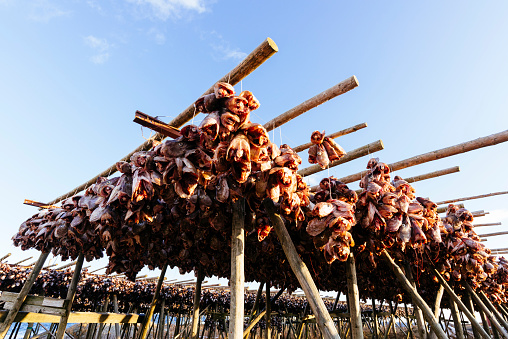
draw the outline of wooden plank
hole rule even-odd
[[[318,325],[324,338],[331,338],[340,339],[336,327],[325,306],[321,298],[310,273],[307,267],[298,254],[294,245],[281,218],[277,213],[272,200],[268,198],[263,201],[264,206],[271,220],[271,222],[277,234],[289,263],[305,294],[313,312],[316,316]]]
[[[435,318],[433,313],[427,304],[408,280],[398,265],[394,261],[385,249],[381,252],[381,256],[385,258],[386,262],[387,262],[404,289],[411,295],[414,304],[418,306],[422,311],[424,316],[434,331],[437,337],[441,339],[446,339],[447,336]]]
[[[230,294],[231,298],[230,307],[230,318],[228,332],[228,339],[241,339],[243,336],[244,310],[244,280],[245,282],[244,269],[245,235],[244,229],[245,207],[245,199],[241,198],[235,201],[233,205],[232,231],[231,246],[231,271],[230,286],[231,290]]]
[[[359,290],[357,282],[355,261],[353,253],[350,253],[347,260],[346,265],[346,271],[347,287],[349,299],[349,309],[352,339],[363,339],[363,326],[361,316],[361,309],[359,299]]]
[[[35,305],[45,306],[52,307],[59,307],[61,308],[65,306],[65,299],[52,298],[48,297],[38,296],[32,295],[28,295],[25,300],[24,304]],[[13,302],[17,299],[18,293],[3,291],[0,297],[0,301],[4,301]]]
[[[369,144],[348,152],[345,156],[338,160],[333,161],[329,164],[329,168],[351,161],[376,152],[382,150],[384,146],[381,140],[379,140]],[[317,173],[324,170],[318,165],[313,165],[308,167],[307,167],[298,171],[298,175],[299,174],[304,177],[312,174]]]
[[[502,192],[497,192],[484,194],[480,195],[466,197],[453,199],[437,202],[436,204],[440,205],[443,204],[456,203],[454,202],[462,201],[478,199],[488,197],[499,195],[508,194],[508,191],[500,191]]]
[[[61,317],[56,335],[56,339],[63,339],[67,325],[70,312],[71,312],[72,305],[77,289],[78,284],[81,277],[81,272],[84,260],[84,254],[80,253],[77,258],[76,265],[67,293],[66,300],[67,303],[64,315]]]
[[[481,148],[495,145],[503,142],[508,141],[508,130],[501,132],[484,137],[462,143],[452,146],[408,158],[388,165],[392,172],[417,165],[428,162],[464,153]],[[360,180],[369,171],[363,171],[356,174],[346,177],[348,181],[342,181],[346,183]],[[341,181],[346,178],[342,178]]]
[[[332,139],[333,139],[355,132],[359,130],[367,127],[367,123],[362,123],[342,130],[325,136]],[[293,147],[293,151],[298,152],[304,151],[312,146],[312,142],[308,142],[310,143],[303,144],[295,147]]]
[[[0,339],[4,338],[9,328],[15,319],[17,314],[19,311],[28,294],[43,266],[45,261],[50,253],[48,252],[46,253],[41,253],[41,254],[37,262],[18,295],[17,299],[12,308],[8,312],[5,318],[0,327]]]
[[[133,121],[134,122],[151,129],[165,136],[166,137],[170,137],[175,139],[181,136],[179,129],[172,126],[156,118],[137,110],[135,113],[135,117]]]
[[[39,305],[31,305],[23,304],[20,310],[21,312],[25,312],[44,313],[56,315],[61,316],[65,314],[65,309],[63,308],[48,307]],[[5,302],[4,307],[4,309],[8,310],[12,308],[14,304],[14,302]]]
[[[144,317],[137,314],[107,313],[101,312],[72,312],[69,316],[68,323],[102,323],[106,324],[113,323],[139,323],[143,321]],[[19,312],[15,318],[15,322],[31,323],[29,322],[38,323],[58,323],[61,316],[40,313],[24,312]],[[8,312],[9,311],[0,310],[0,321],[4,321]]]
[[[251,73],[279,50],[273,39],[267,38],[242,61],[233,69],[216,82],[227,82],[234,86]],[[99,177],[106,177],[118,171],[115,164],[86,182],[67,193],[60,196],[47,204],[54,204],[67,198],[85,189],[96,182]],[[195,113],[194,102],[168,124],[174,127],[179,128],[193,117]],[[129,161],[133,154],[140,151],[145,151],[153,147],[153,141],[160,141],[165,138],[162,134],[157,133],[156,135],[146,141],[119,161]],[[214,84],[201,95],[205,95],[213,92]]]
[[[50,208],[54,209],[59,208],[58,206],[47,204],[31,200],[25,198],[23,204],[40,208],[46,209],[50,209]]]
[[[311,98],[276,117],[264,124],[264,126],[268,132],[288,122],[289,121],[329,100],[347,92],[355,88],[359,85],[357,78],[353,75],[347,79],[318,94]]]
[[[475,316],[470,311],[464,304],[461,300],[455,293],[438,271],[434,269],[433,271],[435,276],[439,280],[440,284],[444,287],[450,297],[457,305],[460,310],[469,320],[472,326],[478,333],[482,337],[486,339],[490,339],[491,338],[483,328],[476,320]]]

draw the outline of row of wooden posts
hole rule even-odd
[[[264,203],[291,267],[306,295],[320,331],[324,338],[339,338],[337,328],[322,301],[310,274],[297,253],[280,216],[276,213],[272,202],[268,200]],[[242,338],[244,317],[243,306],[244,281],[243,262],[244,247],[243,214],[244,204],[243,199],[238,199],[234,207],[231,265],[231,310],[228,338]],[[427,162],[508,141],[508,130],[493,135],[409,158],[389,165],[390,169],[394,171]],[[266,123],[265,127],[268,131],[280,126],[288,121],[325,102],[358,86],[357,78],[353,76],[328,89]],[[268,38],[234,69],[218,81],[227,81],[233,86],[258,67],[278,50],[274,42]],[[442,338],[446,337],[435,316],[416,291],[413,284],[385,251],[383,255],[406,290],[413,297],[413,301],[423,315],[416,318],[422,326],[424,318],[430,326],[435,336]],[[348,284],[351,324],[351,334],[354,339],[363,337],[355,275],[354,260],[352,256],[348,259]],[[46,259],[48,254],[43,252],[0,328],[0,338],[4,337],[17,314]],[[83,255],[79,255],[67,297],[68,302],[66,307],[65,314],[61,317],[56,336],[59,339],[63,337],[83,262]],[[343,159],[330,163],[331,167],[374,153],[384,148],[382,140],[372,143],[351,151]],[[111,175],[117,169],[112,166],[86,183],[46,204],[50,206],[78,192],[95,183],[98,177]],[[153,301],[140,333],[141,338],[145,338],[154,311],[164,274],[161,274]],[[194,111],[192,105],[167,125],[178,128],[191,119]],[[159,133],[125,157],[127,161],[134,152],[150,149],[153,140],[161,140],[166,136]],[[303,169],[298,172],[303,177],[322,171],[317,165]],[[348,183],[360,180],[365,171],[338,180]],[[485,338],[489,337],[474,320],[469,318],[476,330]],[[200,310],[194,310],[192,337],[197,335],[194,331]],[[213,87],[203,94],[212,93]],[[453,296],[453,290],[447,290]],[[161,271],[165,273],[166,267]],[[467,309],[461,310],[466,313]]]

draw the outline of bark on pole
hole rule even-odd
[[[256,69],[278,51],[278,47],[271,38],[267,38],[242,61],[237,66],[216,82],[227,82],[234,86]],[[96,182],[97,178],[108,176],[116,172],[116,164],[112,166],[88,181],[65,194],[49,202],[48,205],[54,204],[63,200],[85,189]],[[194,117],[194,105],[192,104],[171,121],[169,125],[178,128]],[[119,161],[128,161],[133,154],[140,151],[145,151],[151,148],[154,141],[159,141],[165,138],[162,134],[158,133],[146,141],[133,151]],[[215,82],[210,88],[201,95],[212,93]],[[198,95],[196,99],[200,97]]]
[[[499,226],[503,224],[500,222],[494,222],[496,223],[491,223],[475,224],[472,226],[477,227],[494,226]]]
[[[485,147],[491,146],[508,141],[508,130],[501,132],[452,146],[408,158],[388,165],[392,172],[417,165],[428,162],[463,153]],[[368,171],[364,171],[338,180],[345,183],[357,181],[361,179]]]
[[[484,293],[485,292],[481,291],[478,293],[480,298],[481,298],[484,303],[498,319],[501,324],[502,324],[504,328],[508,330],[508,322],[504,319],[502,315],[494,306]]]
[[[486,315],[490,320],[491,322],[500,333],[502,336],[508,339],[508,333],[504,327],[500,324],[496,318],[496,314],[495,313],[493,314],[486,305],[471,287],[468,283],[464,281],[464,284],[463,284],[470,295],[474,300],[476,304]]]
[[[357,282],[355,261],[353,253],[350,253],[347,260],[346,265],[346,274],[348,295],[349,305],[349,309],[351,329],[352,339],[363,339],[363,328],[361,316],[361,310],[359,300],[359,291]]]
[[[118,300],[118,299],[116,294],[113,294],[112,298],[113,300],[114,313],[119,313]],[[115,331],[116,339],[121,339],[121,335],[120,326],[119,324],[115,323]]]
[[[204,277],[203,270],[201,266],[199,266],[197,272],[197,279],[195,288],[193,308],[191,338],[193,339],[197,339],[199,335],[199,318],[201,295],[201,287]]]
[[[347,79],[322,92],[278,116],[264,124],[267,131],[270,131],[282,125],[315,107],[335,97],[345,93],[355,88],[359,85],[357,78],[353,75]]]
[[[442,298],[444,292],[444,288],[441,284],[436,294],[435,305],[434,303],[434,308],[433,313],[434,311],[434,317],[439,320],[440,307]],[[435,333],[433,331],[431,327],[429,334],[429,338],[431,339],[435,339],[436,337]]]
[[[490,339],[491,338],[483,328],[477,321],[475,317],[455,293],[438,271],[434,269],[433,271],[440,283],[444,287],[451,299],[456,303],[459,308],[466,316],[471,323],[473,328],[477,331],[480,336],[486,339]]]
[[[4,321],[0,327],[0,339],[4,338],[19,311],[29,292],[42,268],[49,254],[49,252],[45,253],[42,253],[29,276],[18,295],[18,296],[12,307],[9,311]]]
[[[350,161],[354,160],[381,150],[385,147],[384,146],[381,140],[379,140],[374,142],[356,149],[348,152],[345,156],[338,160],[333,161],[329,165],[330,168]],[[317,173],[324,170],[318,165],[313,165],[308,167],[307,167],[298,171],[298,175],[299,174],[304,177],[312,174]]]
[[[270,281],[265,282],[266,293],[265,291],[266,307],[265,320],[266,326],[265,339],[271,339],[271,312],[270,291]]]
[[[313,312],[316,317],[316,321],[324,338],[340,338],[334,323],[326,308],[309,271],[305,264],[301,259],[280,216],[276,212],[272,199],[265,199],[263,203],[283,248],[284,252],[293,271],[299,282],[301,287],[305,294]]]
[[[140,332],[140,339],[146,339],[147,337],[151,322],[155,309],[157,303],[159,299],[162,286],[167,269],[168,265],[166,263],[162,269],[156,288],[149,310],[145,316],[145,320],[143,323],[142,328]]]
[[[508,234],[508,231],[503,231],[505,232],[499,232],[484,234],[480,234],[477,236],[484,238],[495,236],[504,235]]]
[[[56,339],[61,339],[64,337],[67,324],[71,310],[74,298],[77,290],[77,286],[81,277],[81,272],[84,260],[84,254],[80,253],[78,256],[71,281],[68,290],[66,298],[66,302],[67,302],[65,315],[61,317],[56,335]]]
[[[334,133],[325,136],[332,139],[333,139],[355,132],[366,127],[367,127],[367,123],[362,123]],[[303,151],[309,148],[312,146],[312,142],[308,142],[310,143],[303,144],[295,147],[293,147],[293,151],[298,153],[299,152]]]
[[[497,192],[479,195],[467,197],[452,199],[439,202],[435,203],[439,205],[444,204],[448,204],[457,202],[462,201],[478,199],[488,197],[499,195],[508,194],[508,191],[500,191],[502,192]]]
[[[438,338],[442,339],[446,339],[447,337],[445,333],[434,316],[432,311],[406,277],[398,265],[394,261],[385,249],[381,254],[385,259],[404,289],[411,295],[414,304],[418,306],[422,311],[424,316],[436,334]]]
[[[459,311],[456,304],[450,296],[449,301],[451,314],[453,319],[454,323],[456,338],[459,339],[464,339],[464,334],[462,326],[462,324]]]
[[[245,241],[244,227],[245,207],[245,200],[242,197],[233,204],[232,234],[231,247],[231,268],[230,291],[231,295],[230,310],[230,320],[228,334],[228,339],[241,339],[243,336],[244,310],[244,263]]]
[[[427,337],[427,333],[424,319],[422,310],[413,302],[413,308],[415,317],[417,321],[417,324],[419,336],[420,339],[426,339]],[[413,276],[412,271],[409,265],[406,261],[405,266],[405,274],[408,280],[411,284],[414,290],[416,291],[416,285]]]

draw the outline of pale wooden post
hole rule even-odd
[[[379,329],[377,313],[376,308],[375,298],[373,298],[371,299],[372,303],[372,318],[374,323],[373,326],[373,338],[378,339],[379,339]]]
[[[361,316],[361,310],[359,300],[359,291],[357,282],[355,261],[353,253],[350,253],[347,260],[346,265],[346,273],[348,296],[348,309],[350,317],[350,323],[352,339],[363,339],[363,328]]]
[[[164,297],[161,301],[161,309],[159,317],[159,330],[155,337],[161,339],[163,339],[164,330],[165,320],[164,322],[165,316],[165,300]]]
[[[197,272],[197,279],[195,287],[194,300],[193,309],[192,322],[192,326],[191,339],[197,339],[199,334],[199,322],[200,318],[199,311],[200,313],[201,290],[202,282],[204,277],[203,268],[199,265]]]
[[[241,339],[243,336],[244,310],[244,262],[245,240],[244,228],[245,206],[245,200],[241,198],[235,201],[233,205],[232,231],[231,250],[231,268],[230,291],[231,295],[230,310],[230,321],[228,331],[228,339]]]
[[[302,288],[305,293],[308,302],[315,316],[318,325],[324,338],[331,338],[340,339],[334,323],[326,308],[309,271],[305,264],[300,258],[285,226],[281,218],[276,212],[274,204],[270,198],[264,200],[263,204],[271,220],[272,225],[276,232],[289,263]]]
[[[115,294],[114,293],[112,297],[113,301],[113,304],[114,312],[117,313],[119,312],[118,301],[117,295]],[[116,339],[120,339],[120,325],[117,323],[115,323],[115,331]]]
[[[493,314],[499,321],[503,326],[506,329],[508,329],[508,323],[494,306],[491,302],[485,295],[483,291],[479,291],[479,296],[482,300],[483,302],[486,306]]]
[[[441,284],[436,295],[436,298],[434,306],[434,317],[439,320],[440,306],[443,294],[444,294],[444,288]],[[436,339],[436,336],[431,327],[430,331],[429,336],[430,339]]]
[[[25,283],[22,288],[17,298],[12,307],[9,311],[4,321],[0,327],[0,339],[4,338],[20,309],[27,296],[46,260],[49,254],[49,252],[45,253],[42,253]]]
[[[419,338],[422,339],[427,339],[427,333],[424,319],[422,310],[413,302],[413,307],[414,313],[417,323]],[[416,291],[416,284],[414,280],[411,268],[408,262],[405,262],[405,270],[406,276],[415,291]]]
[[[105,313],[108,311],[109,301],[109,295],[108,293],[105,297],[104,303],[103,305],[102,312]],[[99,325],[99,329],[97,332],[97,339],[101,339],[102,333],[104,329],[105,325],[101,323]]]
[[[491,338],[483,328],[477,321],[473,313],[467,308],[461,300],[455,293],[446,281],[437,270],[434,269],[433,271],[435,275],[441,284],[445,289],[449,295],[452,300],[456,303],[459,308],[469,320],[471,322],[472,326],[478,333],[482,337],[486,339],[490,339]]]
[[[145,316],[146,318],[144,322],[143,323],[142,328],[140,331],[140,339],[146,339],[147,337],[151,322],[158,299],[159,299],[160,293],[168,265],[166,264],[165,264],[162,269],[156,288],[151,304],[149,310]]]
[[[404,289],[411,295],[414,304],[416,304],[423,312],[423,314],[433,329],[439,339],[446,339],[447,337],[445,333],[435,318],[432,311],[405,276],[400,268],[393,260],[386,250],[383,250],[381,254],[385,259]]]
[[[73,276],[69,286],[66,298],[66,303],[67,301],[65,313],[61,318],[56,335],[56,339],[62,339],[64,336],[69,316],[71,311],[72,305],[81,275],[81,270],[83,265],[84,259],[84,254],[80,253],[78,256],[75,268],[74,269]]]
[[[449,297],[449,301],[451,313],[454,323],[455,330],[456,336],[457,339],[464,339],[464,334],[462,326],[462,324],[459,311],[456,304],[451,297]]]

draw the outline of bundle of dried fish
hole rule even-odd
[[[346,153],[342,147],[333,140],[333,138],[327,137],[325,136],[325,132],[314,131],[311,136],[311,142],[313,145],[309,148],[308,155],[308,162],[312,164],[317,164],[323,169],[327,168],[332,161],[338,160],[343,157]]]

